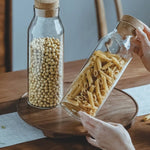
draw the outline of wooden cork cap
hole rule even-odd
[[[138,27],[140,27],[142,29],[144,28],[143,23],[139,20],[138,19],[128,15],[124,15],[121,19],[117,27],[117,31],[123,36],[130,35],[136,36],[136,32],[135,32]]]
[[[55,9],[59,7],[59,0],[35,0],[35,8],[42,9],[46,9],[44,10],[49,9]]]

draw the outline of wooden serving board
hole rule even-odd
[[[82,126],[80,122],[74,119],[73,117],[69,116],[67,112],[60,106],[57,107],[52,109],[43,110],[32,107],[28,105],[27,101],[27,97],[22,97],[19,101],[17,106],[18,112],[21,118],[29,124],[42,130],[45,135],[49,137],[58,138],[66,137],[71,136],[79,136],[86,135],[87,133]],[[137,113],[138,109],[138,107],[136,103],[133,98],[120,90],[116,89],[114,89],[101,109],[97,115],[96,118],[109,122],[113,122],[120,123],[124,126],[128,128],[129,128],[133,121]],[[66,82],[65,87],[67,87],[71,84],[67,83]]]

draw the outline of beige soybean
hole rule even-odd
[[[59,39],[47,37],[45,38],[38,38],[33,40],[30,44],[29,73],[29,100],[30,104],[36,106],[36,107],[49,108],[57,106],[62,98],[63,90],[63,86],[60,84],[63,84],[63,58],[63,49],[59,40]]]

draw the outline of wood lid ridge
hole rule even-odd
[[[57,9],[59,6],[59,0],[35,0],[35,8],[42,9]]]
[[[124,36],[122,37],[129,35],[136,36],[136,32],[135,32],[138,27],[139,27],[143,30],[144,28],[143,23],[139,20],[138,19],[128,15],[124,15],[121,19],[117,27],[117,30],[121,36]]]

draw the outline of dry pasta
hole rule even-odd
[[[99,50],[95,51],[89,60],[89,61],[83,69],[77,78],[73,83],[71,88],[65,97],[65,101],[61,103],[76,115],[79,110],[84,111],[93,116],[95,116],[96,112],[100,106],[101,106],[105,99],[109,91],[113,85],[118,75],[121,71],[124,65],[126,64],[127,60],[123,58],[116,54],[112,54],[107,52],[103,52]]]

